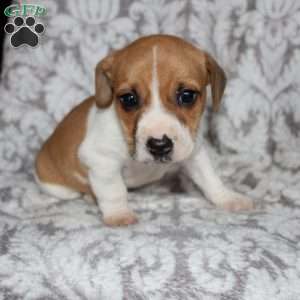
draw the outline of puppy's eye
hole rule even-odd
[[[198,92],[192,90],[186,89],[181,89],[183,90],[178,90],[176,95],[177,99],[177,101],[178,105],[183,106],[189,106],[193,104],[196,100],[198,95]]]
[[[129,92],[124,94],[120,96],[119,95],[119,99],[124,109],[128,111],[131,110],[135,109],[137,108],[139,104],[139,100],[137,94],[134,92]]]

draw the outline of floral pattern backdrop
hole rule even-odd
[[[4,65],[0,89],[0,300],[76,299],[166,299],[299,300],[300,294],[300,2],[296,0],[135,0],[92,0],[86,1],[74,0],[58,1],[33,1],[45,5],[48,10],[47,16],[38,19],[47,28],[40,39],[40,45],[35,49],[24,47],[13,50],[6,39]],[[139,224],[125,228],[108,228],[102,224],[97,207],[81,200],[63,201],[44,195],[33,182],[33,161],[39,147],[51,132],[57,123],[71,108],[93,92],[93,78],[95,64],[110,51],[124,46],[135,38],[152,33],[166,33],[181,36],[213,54],[224,68],[229,78],[221,111],[214,116],[208,106],[205,118],[205,136],[217,169],[228,185],[254,198],[257,210],[247,213],[232,214],[216,210],[186,178],[170,178],[161,183],[130,193],[130,203],[140,216]]]

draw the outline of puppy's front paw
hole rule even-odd
[[[138,219],[134,212],[131,211],[131,210],[127,210],[129,211],[110,214],[107,214],[103,216],[103,220],[106,225],[111,226],[125,226],[137,223],[138,221]]]
[[[250,210],[254,208],[254,201],[251,199],[241,194],[231,191],[226,192],[221,195],[220,195],[218,200],[216,203],[217,207],[221,208],[225,210],[234,212],[246,210]]]

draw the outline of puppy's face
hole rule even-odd
[[[224,73],[212,58],[179,38],[168,36],[157,35],[139,39],[127,47],[114,53],[106,58],[96,67],[96,102],[98,106],[104,108],[114,103],[132,157],[137,161],[146,162],[154,161],[159,162],[177,162],[186,159],[193,150],[199,122],[205,106],[207,84],[211,83],[214,106],[217,107],[225,87],[225,77]]]

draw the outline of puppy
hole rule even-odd
[[[65,117],[42,147],[36,158],[36,177],[43,190],[56,197],[64,199],[76,198],[82,193],[89,194],[95,198],[103,215],[104,222],[108,225],[127,225],[137,222],[137,217],[127,204],[127,188],[137,187],[161,179],[165,173],[175,169],[185,172],[202,190],[208,199],[219,207],[234,211],[253,208],[253,201],[227,188],[214,171],[199,135],[200,122],[206,103],[206,87],[210,84],[214,111],[218,109],[225,87],[226,80],[224,71],[210,55],[177,37],[166,35],[154,35],[138,39],[126,47],[107,56],[97,65],[95,76],[95,94],[78,105]]]

